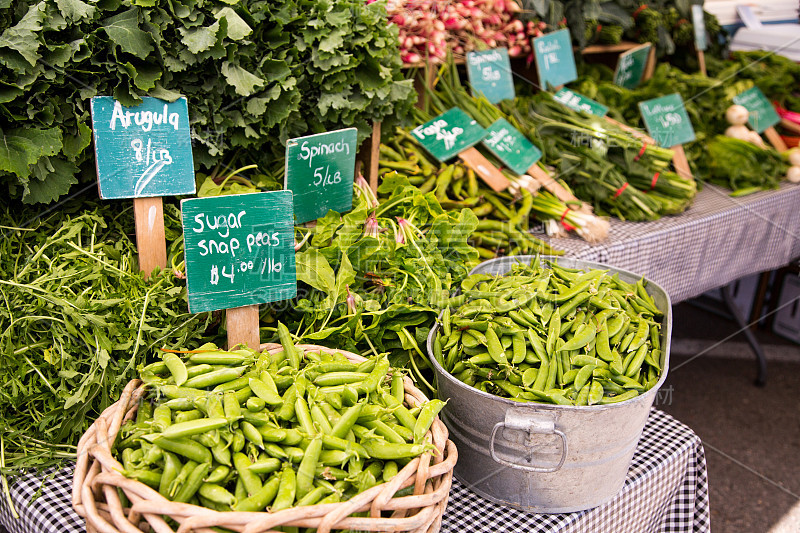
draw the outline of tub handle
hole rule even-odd
[[[492,459],[499,463],[512,468],[530,472],[545,473],[551,473],[560,469],[563,465],[566,459],[568,447],[565,433],[555,427],[555,422],[551,419],[534,418],[528,415],[520,415],[509,410],[506,414],[505,421],[496,423],[493,428],[490,441],[490,451]],[[562,452],[558,464],[552,467],[544,467],[527,465],[508,461],[501,458],[495,453],[495,439],[498,431],[505,428],[528,432],[529,438],[534,434],[554,434],[560,437],[562,444]]]

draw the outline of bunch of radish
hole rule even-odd
[[[532,56],[531,39],[542,35],[547,25],[540,21],[522,21],[516,17],[522,7],[514,0],[390,0],[387,6],[390,22],[399,26],[400,53],[405,64],[418,64],[424,62],[441,62],[449,51],[458,56],[472,50],[507,46],[511,57]]]

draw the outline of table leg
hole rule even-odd
[[[756,385],[763,386],[766,384],[766,359],[760,344],[741,313],[736,304],[731,293],[731,283],[722,287],[721,291],[725,304],[750,345],[757,359],[758,371]]]

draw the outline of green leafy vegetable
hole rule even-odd
[[[195,164],[210,169],[224,156],[237,151],[265,167],[274,154],[280,154],[287,138],[347,127],[357,127],[362,140],[369,134],[373,120],[401,119],[409,110],[416,96],[411,80],[402,79],[396,26],[387,24],[384,0],[366,4],[361,0],[264,1],[122,0],[95,3],[81,0],[22,0],[0,7],[0,179],[13,198],[28,203],[47,203],[66,194],[79,177],[93,181],[89,100],[94,95],[112,95],[125,105],[136,105],[145,94],[172,101],[182,95],[188,98]]]
[[[28,467],[42,467],[73,456],[76,442],[98,415],[115,400],[128,381],[137,376],[137,366],[149,359],[158,347],[197,347],[211,321],[211,314],[188,314],[185,284],[167,269],[146,281],[138,270],[134,244],[129,237],[134,231],[131,209],[112,203],[99,204],[79,198],[41,216],[29,209],[15,214],[6,209],[0,215],[3,236],[0,253],[0,379],[0,435],[5,447],[6,472]],[[173,205],[165,205],[167,238],[179,248],[181,233],[178,208]]]

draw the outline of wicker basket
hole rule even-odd
[[[217,526],[244,533],[264,533],[280,526],[310,527],[324,533],[334,529],[345,529],[369,531],[392,531],[435,532],[439,530],[448,499],[457,452],[445,426],[437,416],[428,435],[438,451],[436,455],[428,453],[412,460],[390,481],[373,487],[344,502],[286,509],[278,512],[220,512],[189,504],[172,502],[141,482],[124,477],[120,472],[124,467],[111,455],[111,448],[122,424],[134,417],[139,403],[146,390],[139,380],[133,380],[125,388],[119,401],[107,408],[82,437],[77,448],[77,462],[73,480],[72,503],[76,512],[86,519],[87,533],[139,533],[143,531],[175,533],[164,517],[169,517],[180,523],[179,533],[191,531],[209,533]],[[414,407],[427,399],[405,376],[406,403]],[[348,352],[310,345],[300,345],[306,351],[342,353],[353,362],[363,362],[365,358]],[[414,485],[413,496],[393,497],[398,490]],[[282,350],[278,344],[262,344],[260,350],[273,352]],[[124,508],[118,492],[123,492],[132,505]],[[369,517],[355,517],[351,514],[369,511]],[[383,516],[383,511],[391,511],[391,516]]]

